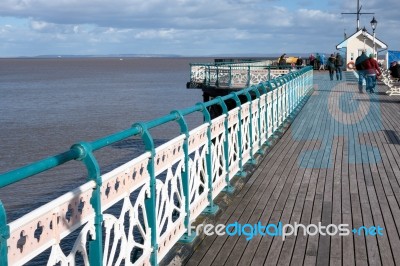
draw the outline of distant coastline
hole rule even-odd
[[[262,59],[267,58],[273,58],[278,57],[282,54],[278,53],[260,54],[252,53],[247,54],[223,54],[201,55],[188,55],[166,54],[121,54],[99,55],[47,55],[25,56],[18,56],[0,57],[0,59],[38,59],[42,58],[44,59],[67,58],[254,58],[258,58]],[[294,53],[286,52],[287,56],[304,57],[308,57],[311,53],[315,53],[317,52],[303,53]],[[327,54],[329,53],[319,52],[322,54]]]

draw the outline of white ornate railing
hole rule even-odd
[[[213,200],[224,189],[231,190],[230,180],[241,173],[245,163],[252,162],[255,154],[304,100],[312,88],[312,69],[306,68],[268,82],[182,110],[173,112],[169,115],[146,123],[135,124],[132,128],[90,143],[77,143],[67,152],[0,176],[2,187],[55,166],[51,159],[58,158],[57,165],[73,159],[82,160],[87,167],[90,181],[72,191],[16,220],[7,225],[5,221],[5,210],[0,203],[0,245],[1,265],[21,265],[33,260],[42,265],[157,265],[177,241],[190,241],[189,224],[205,211],[211,214],[218,209]],[[93,151],[135,135],[142,136],[146,147],[146,153],[101,176]],[[180,135],[158,147],[154,145],[149,129],[173,121],[177,121],[181,129]],[[189,132],[184,117],[194,112],[203,112],[205,122]],[[223,111],[221,115],[211,120],[208,108],[214,105],[219,105]],[[238,105],[229,111],[225,104],[225,100],[234,100]],[[247,96],[247,103],[240,104],[239,95]]]
[[[203,86],[221,88],[243,88],[261,83],[289,73],[292,70],[288,68],[282,69],[278,69],[275,67],[271,67],[271,61],[259,61],[261,62],[241,63],[219,64],[191,64],[191,72],[190,85],[193,87]]]

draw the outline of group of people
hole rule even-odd
[[[278,66],[280,69],[285,68],[289,67],[288,66],[287,58],[285,53],[278,58]],[[300,57],[296,58],[290,58],[288,59],[292,59],[290,63],[291,67],[293,67],[293,69],[296,65],[298,69],[299,68],[303,65],[303,59]],[[293,60],[295,59],[295,61]]]
[[[359,91],[361,94],[363,91],[363,82],[365,78],[366,84],[366,92],[373,93],[374,93],[374,89],[376,85],[376,77],[381,75],[381,71],[379,67],[378,62],[374,59],[374,55],[372,54],[371,53],[368,57],[365,52],[366,51],[363,51],[360,56],[357,57],[355,62],[355,66],[359,77],[358,85]]]
[[[331,54],[327,62],[327,67],[329,71],[330,80],[333,80],[334,76],[334,73],[336,73],[336,79],[338,80],[342,80],[342,74],[343,62],[343,58],[338,52],[335,56],[335,54]]]

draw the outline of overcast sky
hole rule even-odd
[[[186,56],[202,56],[222,54],[240,55],[247,54],[295,53],[322,52],[330,53],[335,51],[335,46],[343,40],[344,32],[349,36],[355,32],[356,24],[356,15],[341,15],[342,12],[356,12],[357,0],[177,0],[0,0],[0,57],[48,55],[99,55],[122,54],[174,54]],[[400,50],[399,17],[399,0],[360,0],[363,12],[375,12],[375,17],[378,22],[376,36],[388,45],[390,50]],[[372,32],[370,21],[373,15],[361,15],[361,26]]]

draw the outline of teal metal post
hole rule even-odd
[[[182,172],[182,187],[185,198],[185,209],[186,215],[184,220],[184,224],[186,228],[186,231],[179,241],[185,243],[191,243],[196,238],[196,234],[188,231],[191,231],[190,224],[190,182],[189,177],[190,179],[189,168],[189,146],[188,142],[189,136],[189,132],[187,124],[182,114],[179,110],[175,110],[170,113],[176,116],[176,120],[180,127],[181,133],[185,135],[183,146],[184,154],[184,168]]]
[[[221,97],[217,97],[217,98],[224,114],[226,115],[224,123],[225,130],[224,131],[225,136],[224,147],[225,168],[226,172],[225,180],[226,182],[226,186],[223,190],[228,193],[233,193],[235,189],[230,183],[229,176],[230,171],[229,166],[229,145],[228,118],[228,109],[224,101]]]
[[[151,156],[148,163],[147,169],[150,177],[149,188],[149,192],[148,197],[145,198],[145,205],[148,223],[151,230],[151,245],[153,250],[151,254],[150,261],[151,265],[158,265],[157,255],[158,251],[158,241],[157,243],[158,235],[158,228],[156,216],[156,189],[155,166],[155,161],[154,163],[155,155],[155,149],[153,139],[145,123],[136,123],[131,127],[136,127],[140,129],[140,135],[144,142],[146,150],[150,152]]]
[[[96,186],[92,193],[90,201],[95,213],[94,223],[95,231],[95,239],[92,239],[89,243],[89,259],[90,265],[97,266],[103,265],[103,254],[102,227],[103,217],[101,207],[101,193],[102,179],[100,173],[100,168],[96,159],[93,153],[92,148],[90,144],[85,142],[81,142],[73,145],[71,149],[79,151],[80,156],[76,159],[83,162],[87,168],[88,174],[88,180],[91,180],[95,182]]]
[[[8,251],[7,240],[9,239],[10,235],[10,229],[8,224],[7,223],[7,219],[6,212],[4,206],[0,199],[0,266],[7,266],[8,264]]]
[[[203,212],[205,214],[212,214],[212,215],[217,213],[219,209],[218,205],[214,204],[213,198],[213,194],[212,165],[212,155],[211,150],[212,146],[211,137],[211,128],[210,130],[211,122],[211,117],[204,103],[198,103],[195,105],[200,106],[201,106],[201,110],[203,114],[205,122],[209,123],[208,124],[207,133],[208,144],[207,142],[208,147],[208,151],[206,154],[206,161],[208,176],[208,200],[209,204],[208,205]]]

